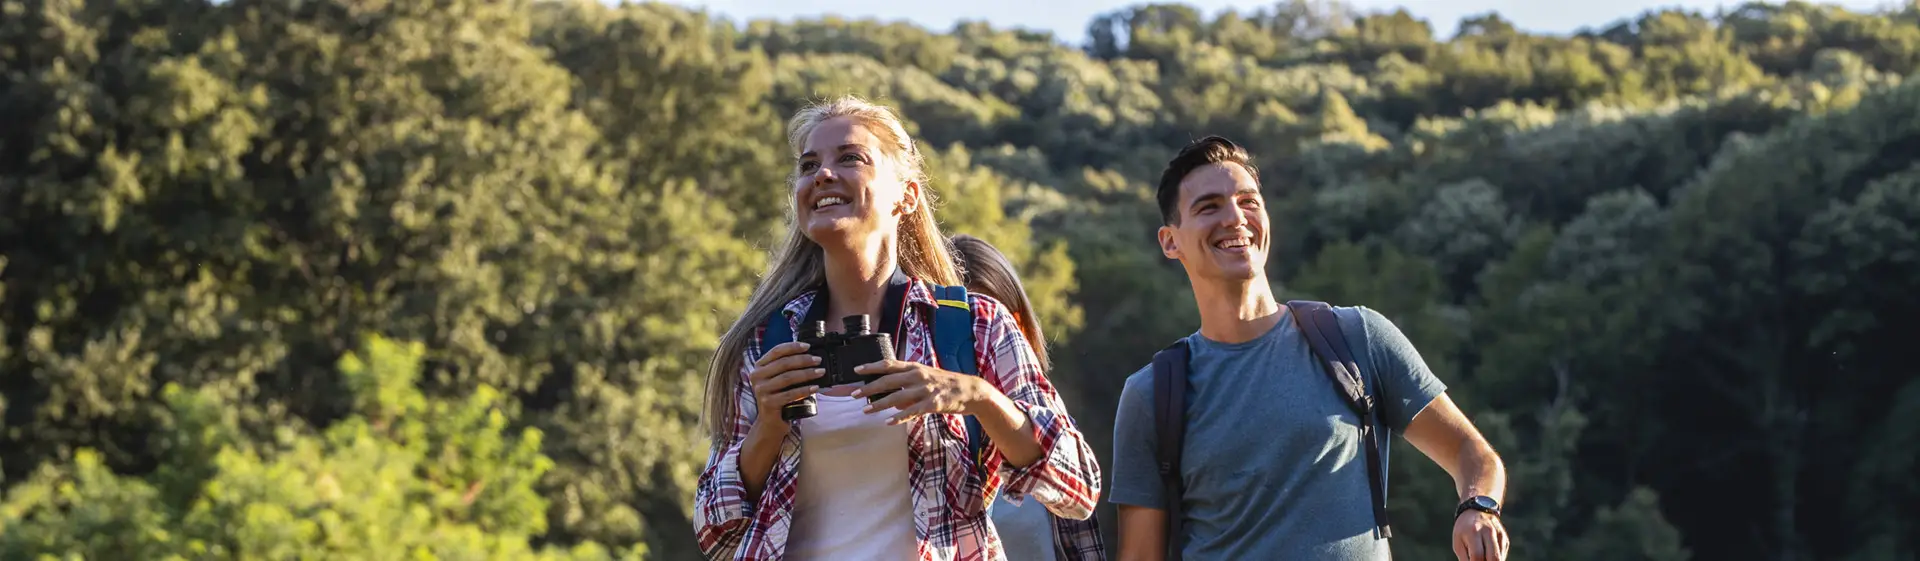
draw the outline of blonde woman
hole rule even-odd
[[[704,415],[713,447],[696,492],[696,530],[700,548],[709,559],[1005,560],[985,507],[996,492],[1038,502],[1058,517],[1087,519],[1099,498],[1100,468],[1011,314],[991,296],[968,297],[978,376],[949,371],[933,357],[934,288],[961,284],[945,240],[934,220],[920,154],[891,110],[850,97],[805,107],[792,118],[787,129],[793,161],[788,235],[743,313],[722,338],[708,374]],[[855,372],[879,377],[867,383],[816,388],[825,371],[798,341],[761,348],[768,325],[798,334],[804,325],[862,314],[874,319],[871,330],[891,334],[896,360],[863,365]],[[970,454],[969,418],[984,435],[980,456]],[[790,419],[782,410],[793,404],[812,405],[813,415]]]

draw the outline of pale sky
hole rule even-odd
[[[739,23],[765,17],[788,19],[797,16],[817,16],[830,13],[851,18],[872,17],[887,21],[906,20],[942,33],[959,20],[985,20],[996,26],[1052,30],[1060,40],[1077,45],[1085,38],[1085,27],[1095,15],[1137,4],[1129,1],[1097,0],[665,0],[673,4],[703,8]],[[1659,7],[1678,6],[1711,14],[1715,6],[1736,7],[1740,2],[1713,0],[1613,0],[1594,2],[1565,0],[1349,0],[1358,9],[1390,11],[1401,5],[1417,16],[1428,20],[1439,38],[1451,37],[1461,17],[1494,10],[1523,30],[1546,33],[1570,33],[1582,27],[1600,28],[1611,22]],[[1184,0],[1210,17],[1228,6],[1244,12],[1275,3],[1270,0]],[[1833,2],[1853,10],[1868,10],[1884,5],[1905,5],[1898,0],[1837,0]]]

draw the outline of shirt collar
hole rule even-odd
[[[930,283],[907,275],[902,268],[896,267],[891,282],[904,282],[908,284],[906,299],[910,306],[921,306],[930,308],[937,305]],[[819,295],[824,294],[824,280],[820,285],[808,290],[791,300],[782,308],[783,314],[791,320],[798,321],[794,318],[803,318]]]

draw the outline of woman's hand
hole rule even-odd
[[[895,407],[900,411],[888,420],[889,425],[907,422],[918,416],[928,414],[973,414],[979,406],[990,403],[999,392],[981,377],[956,373],[917,363],[894,360],[865,364],[855,368],[855,374],[881,377],[868,382],[853,393],[855,397],[893,393],[870,403],[863,412],[869,413]]]
[[[780,416],[780,408],[813,394],[819,390],[816,385],[794,386],[824,376],[824,368],[817,368],[821,358],[805,354],[808,345],[800,342],[789,342],[774,347],[758,359],[748,376],[759,411],[755,426],[773,434],[784,435],[791,426]]]

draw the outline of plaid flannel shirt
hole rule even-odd
[[[1095,456],[1072,421],[1010,313],[990,297],[970,293],[979,374],[1009,397],[1026,414],[1043,456],[1023,469],[1007,463],[991,439],[986,446],[984,463],[970,459],[962,415],[922,415],[909,424],[909,478],[920,561],[1005,561],[1005,553],[984,509],[999,491],[1010,500],[1038,500],[1056,515],[1056,525],[1076,559],[1095,559],[1103,553],[1098,534],[1090,520],[1100,492],[1101,473]],[[713,449],[697,485],[695,522],[698,545],[707,558],[752,561],[782,560],[790,531],[804,437],[798,425],[787,435],[758,501],[749,503],[738,466],[743,442],[758,413],[746,376],[761,353],[762,328],[756,330],[745,353],[731,430]],[[931,317],[936,303],[930,286],[916,278],[908,289],[900,359],[939,367],[932,343]],[[782,310],[797,331],[817,293],[811,291],[792,300]]]

